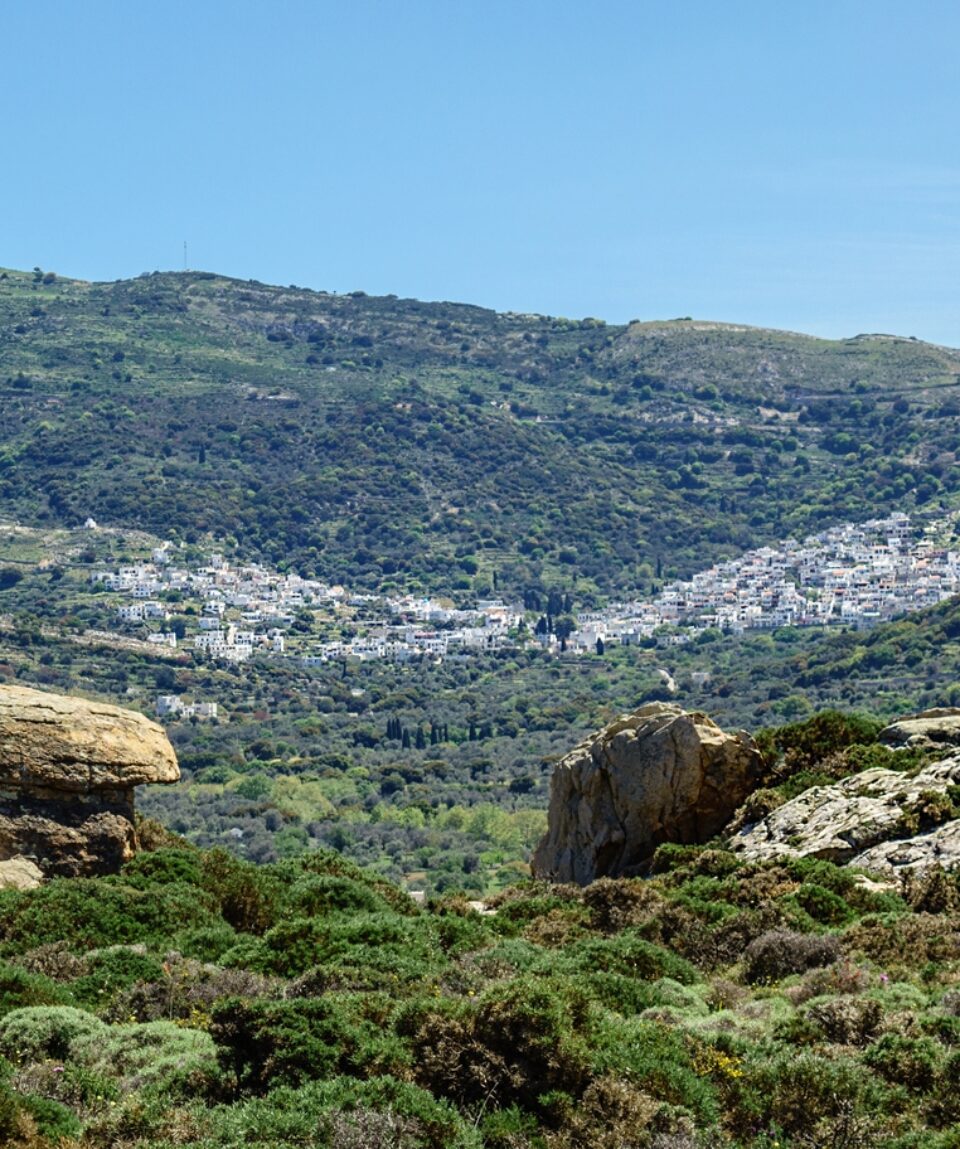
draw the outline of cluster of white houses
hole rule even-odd
[[[891,517],[828,529],[801,542],[789,539],[775,547],[760,548],[696,574],[691,580],[671,583],[652,601],[615,604],[605,610],[580,614],[571,643],[584,650],[600,640],[627,643],[656,634],[663,644],[688,642],[695,630],[713,627],[736,633],[753,628],[838,625],[868,626],[906,612],[934,605],[960,591],[960,552],[935,545],[932,537],[954,520],[937,522],[921,532],[906,513],[893,513]]]
[[[189,638],[195,652],[225,662],[244,663],[256,653],[285,655],[288,631],[299,609],[330,607],[345,620],[354,607],[368,615],[361,632],[349,638],[313,644],[300,660],[310,666],[344,658],[404,660],[421,655],[445,656],[458,651],[469,652],[504,645],[523,619],[523,605],[508,605],[499,600],[481,601],[475,609],[460,610],[428,597],[409,596],[393,597],[349,593],[342,587],[268,570],[257,564],[233,565],[220,554],[209,555],[204,565],[193,568],[177,564],[170,543],[154,549],[151,560],[92,573],[91,580],[130,599],[116,610],[119,622],[154,625],[146,640],[176,648],[177,636],[165,628],[172,614],[160,595],[172,591],[198,605],[197,632]]]
[[[613,643],[630,644],[653,636],[664,645],[687,643],[697,630],[713,627],[734,633],[758,627],[845,625],[865,626],[938,602],[960,591],[960,552],[935,545],[935,533],[955,524],[957,515],[919,530],[905,513],[831,529],[802,540],[761,548],[664,587],[654,599],[620,603],[578,615],[577,628],[562,644],[550,633],[521,638],[524,606],[489,599],[466,611],[428,597],[349,594],[344,588],[273,571],[256,564],[234,565],[218,553],[210,555],[195,569],[178,563],[170,543],[158,547],[147,561],[93,574],[91,579],[129,599],[117,611],[120,621],[150,625],[149,642],[176,647],[177,637],[167,628],[169,591],[194,604],[197,631],[188,637],[195,651],[212,659],[241,664],[255,654],[286,655],[290,628],[300,610],[328,607],[341,637],[327,642],[306,640],[295,653],[304,665],[317,665],[346,658],[406,660],[421,656],[456,657],[531,640],[581,653]]]
[[[158,717],[181,718],[216,719],[218,715],[218,704],[213,702],[185,703],[179,695],[173,694],[166,694],[157,696],[155,707]]]

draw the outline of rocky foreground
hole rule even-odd
[[[581,744],[558,763],[552,779],[548,829],[531,862],[535,877],[586,885],[600,877],[636,875],[648,871],[655,849],[663,843],[703,844],[717,837],[728,837],[730,850],[753,862],[809,857],[874,871],[887,877],[899,872],[960,867],[960,710],[932,710],[897,721],[880,733],[881,744],[895,750],[920,750],[939,760],[906,770],[897,768],[897,753],[890,753],[891,767],[861,770],[828,785],[812,785],[788,802],[762,787],[765,764],[755,741],[745,732],[726,733],[702,713],[686,713],[676,705],[656,703],[616,721]],[[749,796],[767,798],[738,810]]]

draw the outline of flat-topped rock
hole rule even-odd
[[[746,732],[726,733],[704,713],[686,712],[674,704],[654,703],[621,718],[586,740],[557,764],[552,779],[547,833],[536,848],[531,865],[536,877],[586,884],[602,876],[621,876],[639,872],[661,842],[704,843],[723,827],[756,784],[761,772],[762,758],[753,740]]]
[[[128,788],[145,783],[170,783],[180,779],[176,756],[162,727],[140,714],[113,705],[16,686],[0,685],[0,788],[48,788],[60,791],[87,792]]]
[[[21,857],[47,875],[75,876],[116,872],[137,850],[133,795],[137,784],[174,782],[180,779],[176,756],[162,728],[139,714],[119,707],[17,686],[1,685],[0,690],[0,862]]]

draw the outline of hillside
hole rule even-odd
[[[222,845],[256,861],[270,861],[325,844],[411,888],[488,892],[517,880],[543,827],[552,763],[591,731],[645,701],[668,698],[711,715],[726,728],[777,726],[828,708],[858,710],[886,719],[927,706],[960,703],[960,605],[954,600],[867,631],[782,628],[737,636],[706,629],[685,646],[661,646],[655,637],[635,646],[609,646],[603,654],[553,655],[537,647],[495,650],[441,661],[425,657],[407,663],[349,660],[305,667],[298,658],[256,657],[242,667],[210,661],[187,647],[171,650],[142,641],[147,627],[118,627],[115,605],[128,599],[98,589],[77,553],[148,554],[156,539],[136,533],[5,530],[1,535],[9,585],[0,588],[0,678],[117,702],[154,715],[157,695],[172,693],[219,705],[217,720],[165,719],[184,772],[180,786],[146,794],[143,808],[200,846]]]
[[[942,872],[897,889],[878,887],[829,862],[805,860],[745,864],[724,849],[664,846],[651,879],[601,880],[586,888],[529,883],[502,893],[487,910],[452,896],[419,908],[406,894],[328,852],[265,867],[171,845],[137,856],[120,874],[100,879],[57,879],[35,890],[0,891],[0,1141],[11,1149],[442,1149],[656,1149],[955,1149],[960,1108],[960,997],[956,983],[960,891]]]
[[[156,274],[104,285],[65,280],[41,271],[0,274],[0,493],[6,515],[33,525],[75,525],[86,518],[193,539],[204,533],[241,539],[247,552],[347,585],[422,587],[463,595],[563,583],[585,598],[619,590],[645,590],[656,577],[688,573],[749,546],[886,511],[957,503],[960,473],[954,464],[960,406],[960,353],[905,338],[865,335],[836,343],[788,333],[686,320],[607,326],[603,322],[496,313],[465,305],[282,289],[200,273]]]

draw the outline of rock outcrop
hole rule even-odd
[[[781,806],[753,826],[746,826],[731,839],[731,849],[751,859],[765,860],[786,857],[814,857],[890,873],[905,868],[926,868],[933,865],[949,866],[960,860],[960,823],[953,819],[940,826],[936,822],[950,816],[949,788],[960,784],[960,753],[925,767],[915,775],[884,769],[872,769],[827,786],[812,787]]]
[[[23,890],[36,888],[42,883],[43,873],[35,863],[21,856],[17,856],[8,860],[0,861],[0,889],[14,889]]]
[[[558,763],[552,776],[548,828],[530,863],[536,877],[586,884],[602,876],[621,876],[639,872],[659,844],[666,842],[701,843],[716,835],[756,784],[761,770],[761,757],[752,738],[744,732],[725,733],[706,714],[686,712],[674,704],[654,703],[624,717],[589,738]]]
[[[960,708],[934,708],[898,719],[883,729],[878,736],[878,740],[892,747],[931,749],[960,744]]]
[[[115,871],[136,849],[133,790],[136,785],[153,782],[170,783],[180,778],[176,757],[163,729],[140,714],[114,706],[22,687],[0,685],[0,860],[21,856],[35,861],[46,876],[96,874]]]

